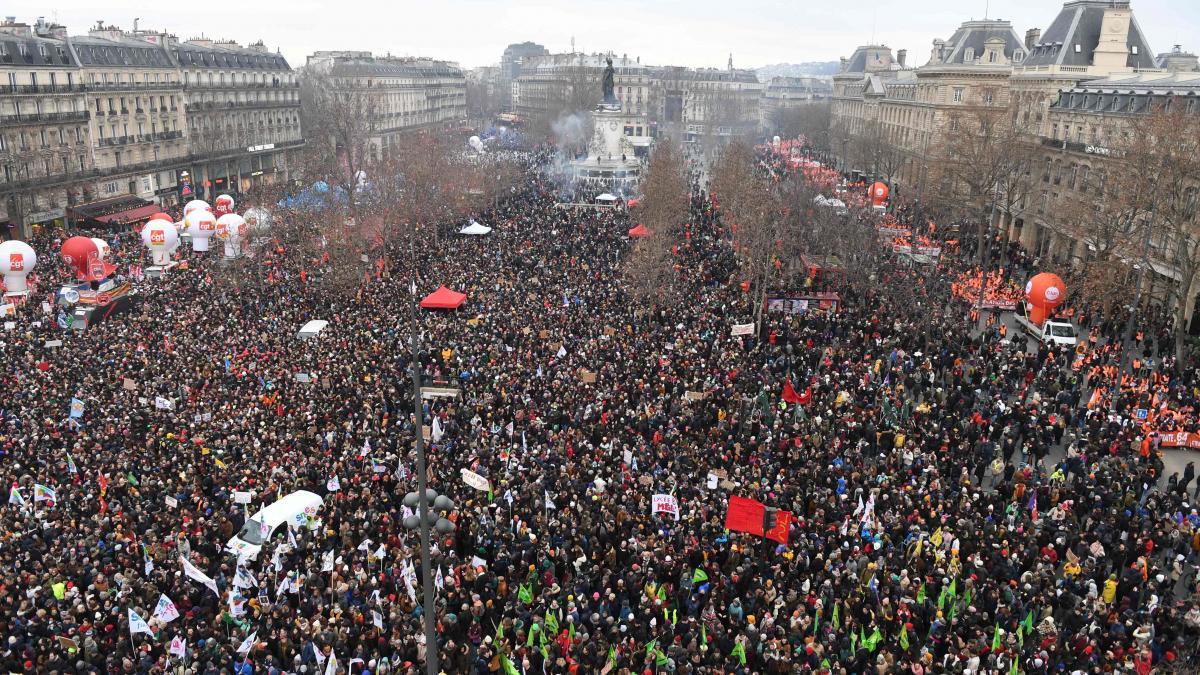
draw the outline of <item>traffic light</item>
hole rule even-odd
[[[777,514],[779,510],[773,507],[767,507],[764,512],[763,521],[763,532],[769,532],[777,527]]]

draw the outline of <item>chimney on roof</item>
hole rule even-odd
[[[1027,30],[1025,38],[1025,47],[1027,52],[1031,52],[1035,46],[1040,40],[1041,34],[1041,30],[1037,28],[1032,28]]]
[[[897,61],[900,67],[903,68],[906,66],[907,50],[905,49],[901,49],[897,51]]]

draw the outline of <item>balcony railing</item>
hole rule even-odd
[[[90,83],[83,87],[80,91],[127,91],[131,90],[150,91],[159,90],[163,91],[180,89],[183,86],[178,82],[111,82],[109,83],[100,82],[96,83]]]
[[[87,111],[70,111],[68,112],[40,113],[25,113],[5,115],[0,116],[0,124],[25,124],[87,121],[91,114]]]

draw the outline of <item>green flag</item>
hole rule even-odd
[[[617,662],[617,653],[615,647],[610,645],[606,662],[614,665],[614,667]]]
[[[840,630],[840,604],[835,604],[833,611],[832,619],[832,623],[835,630]]]
[[[740,665],[744,666],[746,663],[746,657],[743,643],[737,642],[730,655],[738,659]]]
[[[822,611],[819,607],[816,612],[815,618],[813,622],[813,635],[816,635],[819,627]]]
[[[970,588],[967,588],[964,593],[963,598],[963,607],[970,607],[972,603],[973,596]]]
[[[899,643],[901,647],[904,651],[908,651],[910,646],[909,640],[906,627],[902,627],[899,639]]]
[[[501,622],[498,627],[495,635],[494,642],[498,643],[504,636],[503,622]]]
[[[916,597],[918,604],[924,605],[926,598],[926,589],[924,583],[921,583]]]
[[[574,622],[570,622],[568,628],[568,632],[569,638],[573,643],[575,636],[576,632],[576,628]]]
[[[139,481],[130,470],[127,474],[126,478],[128,483],[134,486],[139,486]]]
[[[948,598],[953,599],[957,597],[957,591],[956,584],[957,580],[956,578],[951,581],[948,591]]]
[[[706,631],[706,626],[702,624],[701,629],[701,645],[706,645],[708,641]]]
[[[1001,644],[1001,630],[997,623],[995,626],[994,635],[991,648],[992,652],[996,652],[999,651]]]
[[[528,632],[526,646],[531,647],[533,643],[535,635],[541,632],[539,624],[534,623],[530,627]]]
[[[938,609],[943,611],[944,607],[947,594],[947,587],[942,587],[937,601]]]
[[[850,632],[851,646],[853,652],[857,651],[857,644],[859,640],[859,633],[855,633],[852,629]]]
[[[1009,675],[1019,675],[1018,656],[1014,655],[1010,668]]]
[[[667,600],[667,594],[665,588],[665,584],[660,586],[658,590],[658,600],[663,601]]]
[[[525,604],[532,604],[533,598],[531,589],[528,584],[519,584],[518,599]]]
[[[559,632],[559,622],[554,614],[548,611],[547,611],[544,617],[544,624],[548,632],[552,635],[557,635]]]
[[[1031,634],[1033,630],[1034,624],[1033,610],[1031,608],[1027,613],[1026,617],[1024,618],[1021,625],[1023,626],[1026,634]]]
[[[692,581],[694,584],[703,582],[708,580],[708,576],[706,572],[700,568],[696,568],[692,576]]]
[[[647,644],[645,648],[645,652],[647,656],[651,655],[657,648],[657,637]]]
[[[874,652],[877,647],[878,643],[882,638],[882,634],[878,628],[876,628],[871,635],[864,640],[864,645],[869,651]]]
[[[505,675],[520,675],[519,671],[515,667],[507,656],[501,654],[500,660],[504,670]]]
[[[660,667],[665,666],[669,660],[667,656],[660,650],[656,650],[655,653],[656,665]]]

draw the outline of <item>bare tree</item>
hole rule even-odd
[[[676,248],[679,240],[678,232],[688,215],[689,201],[689,188],[686,170],[681,151],[672,140],[666,139],[656,146],[642,185],[643,197],[637,208],[637,217],[651,234],[634,242],[632,254],[624,267],[626,281],[631,294],[640,299],[667,302],[675,295],[679,272],[676,267]]]
[[[991,219],[999,204],[1001,191],[1012,178],[1026,173],[1029,161],[1026,152],[1014,157],[1014,150],[1024,139],[1014,127],[1005,108],[982,107],[954,113],[949,116],[940,146],[933,149],[936,159],[930,169],[934,210],[947,219],[966,219],[975,223],[977,228],[978,261],[983,262]]]
[[[1156,252],[1170,263],[1177,275],[1177,283],[1173,285],[1172,305],[1174,318],[1175,348],[1179,369],[1185,365],[1186,317],[1194,296],[1194,290],[1200,269],[1200,201],[1197,190],[1200,185],[1200,117],[1188,110],[1182,100],[1167,99],[1148,114],[1134,123],[1131,138],[1137,139],[1126,152],[1124,171],[1136,172],[1152,182],[1154,192],[1149,214],[1148,241],[1155,241]]]

